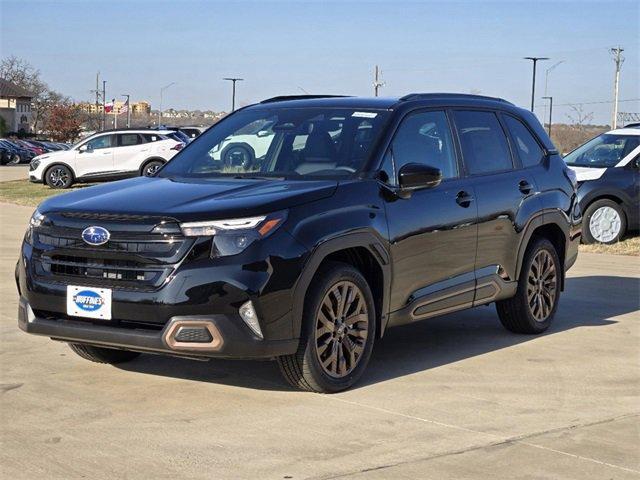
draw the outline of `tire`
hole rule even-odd
[[[512,298],[496,302],[496,308],[502,325],[508,330],[515,333],[538,334],[548,329],[555,315],[560,300],[560,287],[563,267],[560,262],[558,254],[553,244],[544,237],[534,237],[527,249],[520,274],[516,295]],[[542,279],[535,280],[536,276],[536,272],[542,271]],[[550,265],[546,270],[543,265]],[[549,263],[537,263],[539,258],[541,262]]]
[[[165,162],[158,160],[151,160],[144,164],[141,170],[141,175],[149,177],[154,176],[157,171],[163,166]]]
[[[112,349],[79,344],[69,343],[70,348],[81,357],[85,359],[96,363],[111,364],[116,364],[128,362],[138,357],[141,353],[131,351]]]
[[[70,187],[73,183],[73,175],[70,169],[64,165],[53,165],[46,170],[44,178],[47,185],[52,188],[57,189],[65,189]]]
[[[15,155],[12,155],[7,163],[7,165],[17,165],[21,163],[21,157],[17,154],[13,154]]]
[[[232,144],[227,146],[222,153],[221,157],[225,166],[239,166],[245,169],[251,168],[255,160],[255,155],[250,147],[239,144]]]
[[[332,393],[344,390],[352,386],[359,380],[367,366],[375,339],[377,318],[372,293],[363,275],[351,265],[337,262],[327,263],[316,275],[305,297],[300,344],[296,353],[279,357],[278,362],[281,372],[290,384],[298,389],[319,393]],[[351,301],[341,310],[340,297]]]
[[[583,243],[588,244],[596,243],[609,244],[617,243],[625,233],[627,225],[626,217],[620,205],[614,201],[607,199],[601,199],[590,204],[585,211],[583,221],[583,234],[582,239]]]

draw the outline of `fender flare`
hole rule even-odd
[[[546,225],[555,225],[561,230],[565,238],[564,252],[560,252],[563,258],[565,257],[570,240],[569,224],[569,220],[564,212],[557,210],[547,210],[549,211],[539,212],[531,218],[524,228],[521,240],[518,247],[516,270],[516,275],[515,282],[519,279],[526,251],[535,230]],[[562,287],[564,287],[565,271],[565,265],[562,265]]]
[[[357,247],[366,248],[373,257],[382,271],[383,279],[383,293],[381,304],[381,310],[379,330],[379,334],[381,338],[388,321],[391,274],[390,256],[377,235],[371,232],[359,232],[339,236],[326,240],[319,244],[312,250],[294,287],[293,304],[292,309],[293,331],[294,337],[299,337],[302,331],[302,320],[306,293],[322,261],[329,255],[338,251]]]

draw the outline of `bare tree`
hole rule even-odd
[[[68,98],[58,92],[52,91],[44,81],[40,78],[40,71],[24,60],[12,55],[3,59],[0,63],[0,77],[11,82],[28,91],[33,96],[32,101],[32,114],[33,130],[37,132],[39,126],[46,122],[46,117],[53,106],[68,103]]]
[[[571,113],[567,114],[571,124],[581,131],[584,131],[586,126],[592,122],[594,116],[593,112],[584,113],[583,104],[577,104],[575,105],[569,105]]]

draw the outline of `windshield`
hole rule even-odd
[[[337,177],[348,177],[363,167],[389,113],[385,111],[359,110],[339,108],[311,108],[263,109],[241,110],[199,136],[159,172],[159,176],[204,177],[230,176],[235,177],[291,177],[298,178]]]
[[[576,149],[565,156],[564,159],[567,164],[573,166],[606,168],[615,166],[630,153],[640,144],[640,136],[630,135],[624,135],[602,134]]]

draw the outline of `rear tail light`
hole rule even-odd
[[[173,150],[180,151],[184,146],[184,144],[182,143],[178,143],[172,147],[171,146],[171,150]]]

